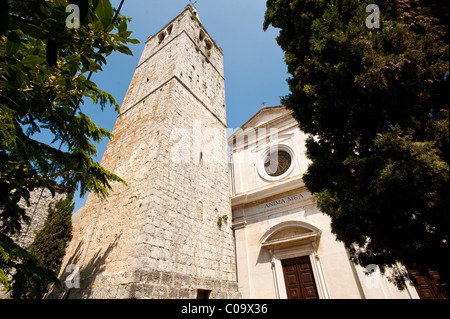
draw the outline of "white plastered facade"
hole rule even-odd
[[[330,219],[317,208],[313,197],[305,187],[302,177],[310,162],[306,157],[305,142],[308,136],[301,131],[291,112],[282,106],[263,108],[228,138],[230,150],[232,195],[232,225],[235,235],[238,285],[243,298],[278,298],[283,299],[288,297],[282,263],[284,259],[308,256],[311,266],[318,297],[322,299],[403,298],[417,298],[417,294],[413,286],[401,291],[376,271],[370,276],[364,275],[365,269],[353,264],[343,243],[337,241],[335,235],[331,232]],[[271,176],[264,171],[264,160],[268,152],[282,150],[288,152],[291,157],[290,169],[278,176]]]

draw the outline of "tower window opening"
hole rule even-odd
[[[170,25],[167,30],[169,36],[171,34],[173,29],[173,25]]]
[[[159,42],[160,44],[165,38],[165,33],[163,32],[158,36]]]
[[[207,40],[205,40],[205,45],[207,50],[211,50],[212,49],[212,45],[211,41]]]
[[[199,38],[201,42],[202,41],[205,39],[205,34],[203,30],[200,30]]]

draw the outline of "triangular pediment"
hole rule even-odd
[[[287,114],[291,114],[291,111],[286,109],[285,106],[278,106],[264,107],[260,110],[252,117],[245,123],[241,127],[241,129],[244,130],[248,128],[254,128],[259,127],[278,118]]]

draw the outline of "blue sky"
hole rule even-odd
[[[288,77],[287,68],[283,59],[284,54],[277,44],[275,39],[279,31],[270,27],[265,33],[262,28],[266,6],[266,0],[197,0],[196,7],[202,23],[216,42],[224,50],[225,87],[226,93],[227,121],[228,127],[235,129],[239,127],[258,111],[264,101],[266,106],[280,105],[280,97],[289,93],[286,81]],[[113,54],[107,58],[108,65],[104,67],[103,72],[93,75],[92,79],[103,90],[112,94],[121,106],[148,36],[156,33],[176,16],[181,13],[189,2],[185,0],[126,0],[122,8],[121,13],[132,18],[132,22],[128,24],[128,29],[135,32],[131,35],[142,42],[137,45],[129,45],[135,56],[126,56],[122,54]],[[112,108],[106,108],[102,113],[99,107],[87,102],[81,109],[99,126],[112,131],[116,120],[117,115]],[[78,192],[75,196],[75,212],[86,202],[87,194],[81,199]],[[98,145],[98,155],[96,160],[100,162],[108,141],[104,141]],[[120,0],[112,0],[113,7],[118,7]]]

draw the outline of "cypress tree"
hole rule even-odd
[[[74,194],[70,193],[67,197],[58,201],[54,205],[50,204],[48,217],[42,229],[37,233],[34,241],[30,246],[29,251],[37,258],[39,266],[53,270],[54,272],[58,272],[63,258],[65,254],[66,247],[71,238],[72,224],[71,217],[74,206],[72,202]]]
[[[68,243],[71,238],[72,225],[71,220],[71,216],[74,206],[72,202],[74,195],[72,191],[67,197],[49,205],[48,211],[49,213],[42,229],[36,235],[35,239],[29,248],[30,258],[23,259],[23,262],[15,266],[17,271],[14,277],[14,284],[12,288],[12,298],[41,299],[47,291],[52,283],[59,284],[56,278],[58,272]]]
[[[285,60],[291,76],[288,80],[291,93],[282,99],[287,108],[292,109],[301,129],[312,136],[307,142],[307,156],[312,162],[304,176],[305,185],[317,198],[319,208],[332,219],[332,230],[338,239],[346,244],[353,261],[365,267],[371,264],[378,264],[381,270],[400,263],[427,276],[430,269],[438,272],[443,283],[450,289],[450,252],[448,243],[449,187],[449,82],[448,1],[440,0],[337,0],[268,0],[264,24],[265,30],[270,25],[281,29],[277,41],[285,53]],[[379,24],[367,24],[367,20],[378,18],[366,9],[374,4],[379,8]],[[404,282],[401,272],[392,277],[401,288]]]

